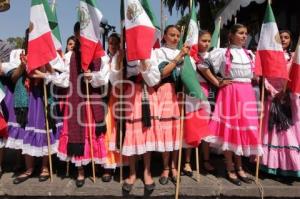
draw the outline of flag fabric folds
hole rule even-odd
[[[79,9],[80,15],[80,38],[81,56],[82,70],[87,71],[89,66],[92,61],[105,55],[105,52],[102,46],[100,38],[100,27],[99,27],[103,16],[101,12],[97,6],[95,0],[81,0]]]
[[[27,69],[29,73],[33,70],[43,66],[51,61],[56,59],[57,55],[54,43],[52,37],[52,35],[44,5],[46,2],[47,4],[46,0],[32,0],[30,15],[29,38],[28,45],[28,51],[27,58],[28,60]]]
[[[153,47],[156,29],[147,13],[141,4],[139,0],[125,0],[124,3],[125,30],[127,50],[127,57],[128,61],[132,61],[136,60],[147,59],[151,57],[151,51]]]
[[[260,76],[277,78],[288,79],[287,64],[285,59],[283,50],[278,29],[272,9],[270,4],[268,4],[265,15],[263,24],[261,30],[260,37],[257,49],[256,57],[255,70],[256,75]]]

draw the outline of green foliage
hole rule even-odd
[[[24,38],[22,37],[11,37],[7,39],[7,43],[8,42],[13,45],[16,47],[14,48],[22,48],[24,40]]]

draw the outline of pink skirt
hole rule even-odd
[[[148,97],[150,106],[151,118],[151,127],[143,127],[142,120],[142,87],[140,83],[136,83],[127,85],[124,93],[125,99],[125,109],[126,131],[123,144],[122,154],[126,156],[139,155],[152,151],[160,151],[160,145],[159,138],[161,134],[159,119],[158,104],[158,98],[154,89],[155,88],[148,88]]]
[[[175,86],[173,83],[165,83],[158,86],[157,93],[159,101],[159,111],[161,131],[161,134],[157,137],[159,145],[158,151],[163,152],[174,151],[179,149],[180,132],[180,112],[179,107],[178,96],[176,95]]]
[[[73,156],[71,157],[67,155],[67,146],[69,137],[68,134],[68,122],[66,117],[64,117],[63,122],[63,126],[61,134],[59,139],[59,143],[57,156],[63,161],[70,161],[75,164],[76,167],[83,166],[89,164],[92,160],[91,153],[91,149],[89,131],[88,120],[87,122],[88,114],[87,116],[86,114],[84,124],[87,126],[83,127],[83,128],[85,136],[84,155],[82,156]],[[95,131],[95,126],[91,125],[92,134],[93,150],[93,158],[95,163],[98,164],[105,164],[106,162],[106,157],[107,155],[105,143],[105,135],[102,134],[98,136],[96,136]],[[66,105],[64,115],[67,116],[69,111],[69,107],[67,106]],[[93,114],[91,114],[91,120],[93,121],[93,125],[95,122]],[[88,107],[86,106],[85,105],[86,111],[85,111],[87,115],[88,110]],[[77,122],[79,121],[74,121]]]
[[[219,150],[226,151],[231,151],[240,156],[261,155],[263,154],[262,147],[258,137],[258,119],[259,121],[257,103],[254,91],[250,83],[240,83],[236,82],[220,89],[217,97],[215,109],[213,115],[209,124],[209,128],[213,134],[213,139],[210,140],[211,146]]]
[[[289,176],[300,177],[300,99],[298,95],[291,94],[291,103],[294,125],[289,128],[287,131],[277,132],[275,128],[270,132],[268,131],[269,111],[270,111],[271,99],[268,99],[265,103],[265,113],[263,131],[263,144],[264,154],[262,158],[261,165],[261,169],[266,172],[272,174],[285,176]]]
[[[185,104],[186,110],[184,122],[184,134],[183,147],[186,148],[197,147],[200,143],[202,139],[206,138],[212,134],[208,128],[208,124],[210,116],[210,105],[208,101],[202,101],[196,98],[188,96],[186,96]],[[208,84],[206,83],[201,83],[202,91],[204,92],[205,96],[208,96]]]

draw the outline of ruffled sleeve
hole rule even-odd
[[[110,75],[109,64],[109,57],[107,56],[105,56],[101,58],[101,66],[99,71],[92,72],[92,78],[90,82],[93,88],[99,87],[108,84],[109,79]]]
[[[45,83],[47,84],[51,83],[50,82],[59,87],[65,88],[69,87],[70,69],[70,63],[72,52],[67,52],[69,53],[65,54],[64,61],[63,72],[59,73],[60,72],[55,72],[51,74],[48,74],[45,78]]]
[[[215,49],[209,53],[208,57],[205,60],[202,67],[207,68],[209,68],[211,66],[216,74],[220,72],[221,66],[225,64],[225,53],[226,49],[222,48],[217,48],[219,49]]]
[[[146,63],[149,67],[145,70],[143,70],[140,64],[138,65],[140,73],[142,74],[143,78],[147,85],[151,87],[157,85],[160,81],[161,77],[161,73],[160,73],[158,65],[159,65],[158,60],[157,53],[154,49],[151,54],[151,58],[150,59],[146,61]]]

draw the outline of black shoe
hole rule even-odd
[[[47,181],[50,177],[50,175],[40,175],[39,178],[39,182],[42,182]]]
[[[210,161],[208,160],[204,160],[204,167],[203,165],[204,174],[209,174],[216,175],[217,172],[215,168],[210,170],[205,167],[205,163],[209,163],[210,165]]]
[[[76,185],[78,188],[83,187],[85,183],[85,179],[79,179],[81,180],[77,179],[76,180]]]
[[[168,184],[169,180],[169,177],[163,176],[162,175],[159,179],[159,183],[162,185],[164,185]]]
[[[30,174],[26,174],[26,175],[21,177],[21,176],[16,177],[13,181],[13,184],[19,184],[29,179],[32,175],[31,172]]]
[[[176,186],[177,182],[177,176],[172,176],[171,179],[171,180]],[[180,177],[179,182],[181,182],[181,178]]]
[[[238,186],[241,186],[242,185],[241,181],[237,178],[231,178],[229,175],[229,173],[227,173],[227,177],[228,181],[229,181],[234,184]]]
[[[132,189],[134,184],[130,184],[125,181],[122,186],[122,190],[128,193],[131,192]]]
[[[146,192],[151,193],[154,191],[155,187],[155,183],[154,182],[151,184],[145,184],[144,187]]]
[[[112,179],[112,175],[108,174],[104,174],[104,176],[103,174],[101,178],[103,182],[110,182]]]

